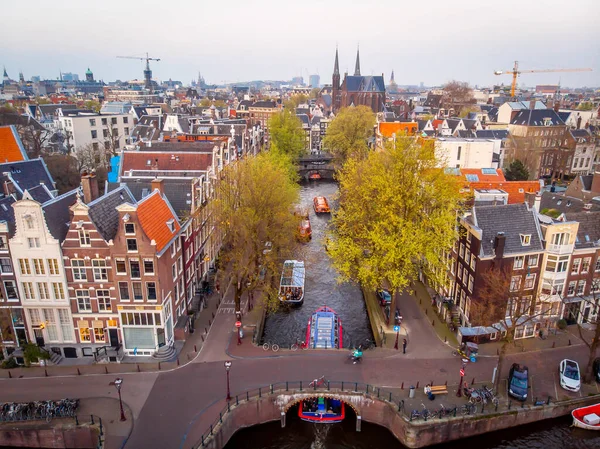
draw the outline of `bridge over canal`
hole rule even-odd
[[[298,172],[301,177],[307,180],[317,177],[317,179],[323,178],[326,179],[333,179],[335,168],[333,160],[333,156],[328,153],[321,152],[320,154],[313,154],[300,158],[297,162]]]

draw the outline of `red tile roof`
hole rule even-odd
[[[15,128],[12,126],[4,126],[0,128],[0,163],[23,161],[28,159],[25,153]]]
[[[156,251],[160,253],[180,229],[178,220],[171,208],[159,192],[155,190],[154,192],[142,200],[138,204],[137,213],[138,219],[146,235],[156,243]],[[173,220],[174,231],[170,230],[167,224],[168,220]]]
[[[525,200],[525,193],[530,192],[540,192],[540,185],[539,181],[505,181],[503,182],[471,182],[469,185],[471,189],[501,189],[508,193],[508,204],[512,204],[523,203]]]
[[[506,180],[502,170],[497,168],[495,174],[486,174],[482,171],[484,170],[488,171],[489,169],[460,168],[460,172],[463,178],[467,179],[465,175],[477,175],[478,181],[474,182],[506,182]]]
[[[133,170],[187,171],[205,171],[211,166],[213,157],[212,153],[206,152],[191,153],[189,152],[170,152],[166,151],[162,152],[144,151],[124,151],[122,159],[122,173]]]

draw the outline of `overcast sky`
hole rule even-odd
[[[468,81],[473,85],[488,85],[495,82],[510,82],[510,76],[493,76],[494,70],[508,70],[518,59],[522,69],[593,68],[594,72],[534,74],[522,75],[521,82],[527,85],[560,83],[564,86],[600,86],[600,0],[504,0],[499,2],[484,0],[438,1],[362,0],[309,0],[302,2],[275,0],[118,0],[92,2],[77,0],[38,0],[16,1],[0,0],[2,15],[0,30],[0,64],[5,66],[11,78],[16,79],[21,69],[28,80],[33,74],[55,80],[60,71],[78,73],[81,79],[89,65],[97,78],[106,81],[142,78],[143,63],[135,60],[117,59],[116,55],[142,55],[146,52],[162,61],[152,63],[153,77],[159,80],[174,79],[188,83],[201,72],[208,83],[234,82],[261,79],[285,79],[319,73],[322,83],[330,83],[336,44],[340,54],[340,70],[353,72],[357,45],[360,44],[362,75],[384,74],[387,83],[393,69],[397,84],[439,85],[453,79]]]

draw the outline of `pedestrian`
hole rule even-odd
[[[406,353],[407,341],[405,337],[403,340],[403,354],[405,354]]]

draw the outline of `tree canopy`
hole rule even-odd
[[[340,110],[338,114],[332,121],[327,129],[326,135],[323,141],[323,147],[330,151],[338,161],[343,163],[349,158],[353,158],[362,159],[366,158],[369,150],[368,143],[368,138],[373,136],[373,128],[376,122],[376,116],[368,106],[362,106],[344,108]]]
[[[509,166],[505,169],[504,173],[507,180],[512,181],[525,181],[529,179],[529,172],[528,170],[521,160],[517,159],[512,161]]]
[[[406,287],[412,279],[416,279],[419,267],[432,279],[442,282],[440,273],[445,270],[447,261],[443,251],[451,248],[456,238],[456,213],[461,203],[460,188],[455,179],[437,167],[433,142],[416,140],[408,137],[397,137],[395,141],[387,142],[382,151],[371,152],[363,159],[349,159],[338,176],[340,187],[339,208],[334,211],[328,245],[328,252],[342,279],[354,280],[367,288],[376,288],[385,283],[395,291]]]
[[[241,295],[247,288],[255,288],[260,270],[263,268],[270,272],[280,272],[282,257],[288,256],[295,244],[295,234],[298,223],[294,213],[294,206],[298,199],[299,186],[289,177],[289,169],[285,168],[285,160],[269,152],[252,157],[236,161],[225,168],[217,185],[217,197],[214,203],[213,212],[219,233],[224,238],[220,257],[231,276],[235,290],[235,308],[239,312]],[[270,242],[270,251],[265,251],[267,242]]]
[[[474,99],[472,90],[468,83],[454,80],[452,80],[443,86],[444,97],[452,104],[465,104],[473,102]]]
[[[305,153],[305,133],[302,127],[302,123],[291,108],[285,108],[285,109],[273,115],[269,121],[268,129],[272,144],[281,152],[288,155],[293,159],[300,157]]]

